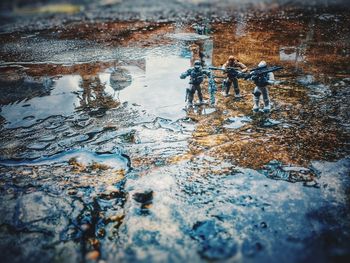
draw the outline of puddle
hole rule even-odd
[[[99,17],[103,22],[77,20],[55,28],[4,36],[0,50],[4,63],[0,68],[0,88],[7,96],[1,96],[0,143],[0,204],[0,243],[5,261],[43,258],[52,261],[195,262],[215,261],[234,262],[302,262],[325,259],[332,261],[345,258],[349,255],[349,201],[347,195],[349,191],[349,131],[343,127],[348,127],[349,85],[348,67],[349,43],[343,40],[348,34],[348,14],[323,13],[313,8],[307,10],[281,9],[277,6],[268,12],[245,10],[231,14],[228,9],[223,16],[212,16],[210,11],[206,20],[191,14],[191,20],[157,21],[132,19],[124,21]],[[197,43],[203,51],[206,65],[221,66],[232,52],[251,69],[263,58],[271,65],[282,65],[284,70],[275,73],[282,84],[269,87],[273,110],[268,114],[252,114],[252,93],[255,84],[242,79],[238,80],[243,99],[225,98],[217,91],[215,106],[196,106],[193,111],[183,111],[188,80],[180,80],[179,75],[191,66],[189,44]],[[115,14],[111,1],[103,1],[110,8],[107,15]],[[209,97],[206,80],[202,86],[206,101]],[[198,8],[209,8],[211,4],[202,1]],[[180,5],[187,8],[194,1],[182,1]],[[194,34],[195,27],[209,35]],[[216,84],[220,90],[222,79],[218,78]],[[147,18],[149,10],[145,12],[138,15]],[[124,8],[127,1],[120,1],[120,6]]]
[[[315,171],[309,168],[300,167],[296,166],[283,165],[283,164],[275,160],[273,160],[264,166],[264,170],[262,170],[262,172],[266,177],[277,180],[284,180],[290,182],[304,181],[307,182],[314,181],[318,176],[315,172]]]
[[[168,34],[167,36],[170,38],[183,41],[190,41],[201,40],[205,40],[209,38],[209,36],[196,34],[194,33],[178,33],[174,34]]]
[[[309,95],[311,98],[320,99],[324,98],[330,95],[331,93],[331,91],[329,87],[325,85],[321,84],[317,84],[319,85],[309,85],[308,87],[312,92],[313,93]]]
[[[280,50],[280,60],[283,61],[300,62],[304,61],[305,59],[303,55],[304,54],[299,54],[302,52],[296,47],[281,47]]]
[[[324,84],[320,83],[318,83],[313,75],[306,75],[297,78],[297,82],[304,86],[308,89],[310,90],[310,92],[309,96],[312,98],[317,99],[321,99],[331,95],[331,92],[330,87]]]
[[[228,124],[226,124],[222,127],[229,129],[238,129],[242,127],[248,123],[252,121],[250,117],[244,116],[242,117],[232,117],[227,119],[226,122],[228,122]]]
[[[190,65],[188,59],[180,56],[172,56],[162,57],[150,55],[145,58],[142,62],[142,66],[124,66],[119,69],[125,70],[127,79],[120,75],[117,83],[113,78],[119,77],[115,75],[116,69],[112,68],[104,72],[98,73],[96,77],[94,76],[65,75],[56,79],[53,88],[48,96],[38,97],[7,105],[2,106],[1,111],[1,115],[6,119],[5,128],[9,128],[28,127],[45,119],[51,116],[71,116],[76,110],[85,109],[107,106],[116,106],[121,103],[126,102],[130,105],[142,105],[142,109],[155,116],[175,121],[186,116],[186,113],[182,110],[185,98],[184,94],[188,85],[187,81],[181,80],[179,74],[187,70]],[[107,99],[111,102],[106,104]]]
[[[179,78],[179,72],[185,72],[190,66],[188,59],[175,56],[159,57],[150,56],[145,58],[145,72],[140,72],[130,71],[134,81],[127,89],[121,91],[119,96],[120,96],[121,101],[126,101],[140,105],[149,113],[162,118],[175,120],[184,117],[185,113],[181,110],[185,99],[184,94],[188,84]]]
[[[79,100],[75,94],[73,93],[80,89],[79,84],[81,80],[80,76],[72,75],[68,76],[64,76],[56,80],[49,96],[37,97],[7,105],[2,105],[0,114],[6,119],[5,127],[7,128],[28,127],[49,117],[57,115],[68,116],[72,114],[77,106],[79,106]]]
[[[126,170],[128,169],[128,159],[127,159],[118,153],[112,154],[97,154],[93,152],[86,150],[73,150],[61,153],[48,157],[41,157],[37,159],[29,161],[25,160],[21,161],[7,160],[0,161],[0,165],[2,165],[11,167],[16,166],[32,166],[51,165],[63,163],[66,163],[72,160],[75,162],[84,166],[92,165],[95,163],[105,166],[112,169],[119,170],[121,169]]]

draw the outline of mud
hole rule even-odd
[[[0,245],[3,262],[307,262],[346,262],[350,256],[349,213],[350,161],[349,157],[350,121],[349,15],[348,8],[335,5],[307,6],[276,4],[254,5],[254,1],[236,7],[224,0],[214,7],[204,0],[196,6],[192,1],[179,1],[146,6],[142,1],[136,3],[109,3],[106,13],[103,4],[85,5],[83,11],[64,14],[67,7],[54,14],[38,14],[35,8],[26,13],[22,22],[16,16],[1,27],[0,106],[0,193]],[[238,80],[243,98],[225,97],[221,94],[221,79],[217,78],[216,104],[197,106],[191,111],[184,111],[187,82],[178,78],[190,65],[190,52],[188,48],[193,42],[201,45],[207,65],[221,66],[232,52],[251,69],[262,59],[273,65],[280,65],[285,68],[275,74],[280,84],[269,88],[274,110],[269,114],[251,112],[253,82]],[[208,35],[197,35],[195,23],[206,26]],[[204,96],[208,101],[209,95],[205,82]]]

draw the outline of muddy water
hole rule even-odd
[[[349,257],[349,148],[349,43],[348,14],[312,11],[297,12],[293,9],[257,15],[243,13],[228,20],[211,23],[211,32],[207,37],[194,34],[190,24],[113,22],[95,26],[99,29],[109,28],[112,33],[98,34],[96,43],[91,43],[91,35],[85,24],[75,23],[62,29],[58,35],[46,31],[24,38],[16,36],[8,40],[0,50],[4,60],[1,70],[1,111],[0,244],[5,262],[75,262],[79,261],[136,262],[212,262],[295,262],[315,260],[322,262],[341,261]],[[188,45],[194,42],[203,47],[206,63],[220,66],[232,52],[251,68],[262,59],[285,68],[275,76],[282,84],[269,88],[274,109],[271,114],[251,114],[253,83],[239,80],[243,99],[225,98],[218,91],[216,106],[200,106],[189,112],[183,111],[187,82],[178,76],[191,65]],[[123,39],[113,40],[112,35],[122,32]],[[73,29],[80,29],[76,39],[72,37]],[[204,95],[208,99],[209,95],[205,87]],[[55,50],[58,45],[67,49]],[[338,30],[330,35],[335,25]]]

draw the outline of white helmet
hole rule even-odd
[[[267,66],[267,63],[265,61],[261,61],[258,65],[259,68],[262,68]]]

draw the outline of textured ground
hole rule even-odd
[[[0,245],[3,262],[326,262],[348,262],[350,255],[349,196],[350,178],[349,139],[350,55],[349,7],[337,1],[316,1],[303,6],[298,3],[248,1],[242,4],[234,1],[115,1],[90,2],[76,1],[71,5],[38,5],[19,1],[16,10],[6,0],[2,5],[0,36]],[[253,83],[239,80],[243,99],[225,98],[220,94],[221,78],[217,82],[216,105],[196,107],[192,112],[183,111],[186,82],[178,76],[190,66],[189,46],[198,43],[204,51],[206,63],[221,66],[233,52],[251,69],[262,59],[273,65],[282,65],[285,69],[275,74],[281,84],[269,88],[274,108],[270,115],[251,113]],[[208,35],[195,35],[196,24],[207,25]],[[209,98],[206,82],[203,86],[205,98]]]

